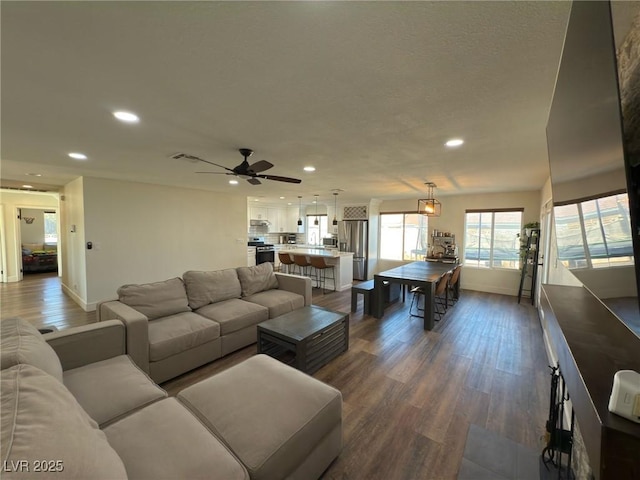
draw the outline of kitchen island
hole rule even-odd
[[[352,287],[353,275],[353,252],[341,252],[335,249],[311,248],[299,248],[293,246],[281,248],[279,253],[286,253],[290,255],[304,255],[307,257],[320,257],[324,258],[327,264],[334,266],[334,274],[336,279],[335,290],[340,291],[348,290]],[[334,289],[334,283],[332,279],[326,278],[326,288],[329,290]]]

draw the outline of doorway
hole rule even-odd
[[[59,230],[57,210],[53,208],[35,207],[19,207],[17,216],[19,226],[18,230],[20,245],[20,259],[21,271],[23,275],[27,275],[43,273],[59,272],[58,234]]]

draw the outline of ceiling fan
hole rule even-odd
[[[265,160],[261,160],[250,165],[247,159],[253,154],[253,150],[246,148],[240,148],[239,151],[244,158],[241,164],[233,168],[229,168],[218,164],[189,154],[179,153],[172,155],[172,158],[177,159],[182,158],[204,162],[227,170],[227,172],[195,172],[198,173],[231,175],[246,179],[250,184],[255,185],[261,184],[260,179],[272,180],[297,184],[302,183],[300,179],[288,177],[260,174],[273,167],[273,164]]]

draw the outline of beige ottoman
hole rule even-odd
[[[319,478],[329,465],[340,453],[342,446],[342,397],[339,391],[266,355],[257,355],[239,364],[181,391],[176,397],[186,406],[231,449],[245,466],[253,480],[297,479],[306,480]]]

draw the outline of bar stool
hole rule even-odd
[[[281,264],[281,268],[286,266],[286,273],[292,273],[293,269],[294,262],[291,257],[288,253],[283,253],[279,252],[278,255]]]
[[[321,288],[323,293],[323,294],[327,292],[325,287],[326,281],[326,274],[328,269],[331,269],[331,278],[334,284],[334,292],[335,290],[335,270],[333,265],[328,265],[323,257],[310,257],[311,266],[315,268],[316,283],[316,287]]]
[[[295,264],[298,268],[299,274],[305,276],[309,276],[309,267],[311,267],[311,263],[307,259],[306,255],[297,255],[293,254],[293,260]]]

